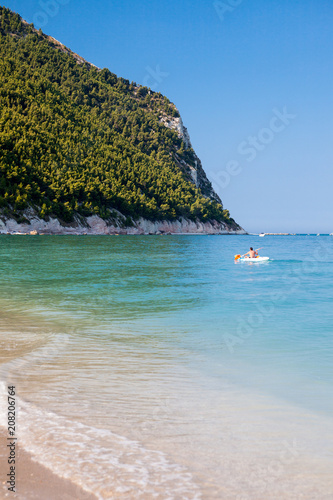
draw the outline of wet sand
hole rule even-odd
[[[48,469],[35,462],[27,452],[18,445],[16,450],[17,454],[16,475],[16,494],[7,489],[9,485],[6,484],[7,478],[6,476],[9,472],[8,458],[7,437],[3,431],[0,431],[0,498],[13,498],[23,500],[96,500],[97,497],[83,490],[68,480],[61,478],[54,474]]]

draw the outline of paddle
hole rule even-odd
[[[245,256],[248,252],[246,254],[240,255],[239,254],[234,256],[235,260],[237,260]],[[254,251],[256,252],[263,248],[264,247],[261,247],[257,249]]]

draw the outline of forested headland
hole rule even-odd
[[[0,6],[0,216],[24,220],[24,211],[31,206],[41,218],[55,217],[68,223],[75,217],[97,215],[106,220],[117,218],[117,210],[125,215],[128,226],[140,216],[149,220],[175,220],[182,217],[203,222],[214,220],[238,227],[223,207],[201,167],[199,184],[195,185],[190,172],[198,168],[197,157],[176,130],[163,125],[162,118],[174,119],[180,116],[177,108],[165,96],[117,76],[107,69],[100,69],[88,63],[55,40],[23,21],[22,17]]]

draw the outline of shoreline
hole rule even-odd
[[[8,491],[6,483],[7,479],[6,476],[9,471],[9,466],[7,462],[7,436],[4,429],[0,428],[0,459],[1,481],[0,486],[1,498],[9,498],[13,495],[17,498],[23,500],[57,500],[60,498],[66,500],[97,500],[96,496],[84,490],[69,480],[56,475],[52,471],[41,464],[35,461],[31,455],[17,444],[17,460],[16,493]]]
[[[214,234],[208,233],[141,233],[128,234],[120,233],[112,233],[108,234],[104,233],[84,233],[66,232],[62,233],[32,232],[0,232],[0,236],[243,236],[248,234],[246,233],[218,233]]]
[[[248,234],[245,230],[236,224],[233,228],[225,223],[216,221],[205,222],[195,221],[183,218],[173,221],[164,220],[156,221],[140,218],[130,225],[126,225],[126,220],[122,214],[118,213],[118,220],[105,220],[96,215],[84,218],[78,216],[74,216],[74,221],[70,223],[61,223],[58,219],[50,217],[48,220],[40,219],[33,210],[28,210],[23,215],[26,221],[19,223],[13,219],[5,219],[0,215],[0,234],[17,234],[42,235],[46,234],[53,235],[132,235],[198,235],[219,235]]]

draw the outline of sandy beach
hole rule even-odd
[[[59,477],[46,468],[33,460],[31,456],[23,449],[17,448],[18,453],[17,468],[16,495],[7,489],[8,485],[6,483],[7,480],[6,475],[9,471],[9,466],[7,462],[7,437],[3,431],[0,434],[0,461],[1,479],[0,494],[1,498],[14,498],[28,500],[47,500],[97,500],[95,496],[90,494],[78,487],[70,481]]]

